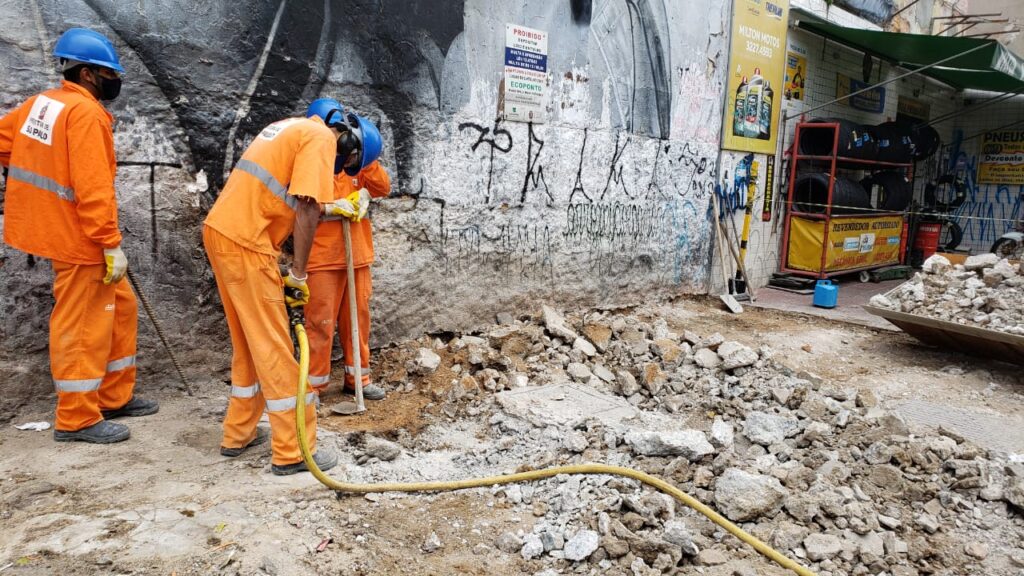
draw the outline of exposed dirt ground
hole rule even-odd
[[[207,379],[194,399],[181,395],[169,373],[157,381],[145,375],[138,393],[159,398],[162,410],[155,416],[127,421],[133,430],[130,441],[110,446],[54,443],[50,432],[22,432],[6,424],[0,432],[0,575],[172,574],[535,574],[542,565],[496,550],[494,542],[504,531],[530,528],[535,519],[509,507],[489,489],[427,496],[383,495],[336,497],[306,474],[282,478],[269,474],[269,450],[264,446],[236,459],[223,458],[217,453],[226,388],[218,379]],[[640,318],[664,318],[673,330],[713,333],[756,347],[766,343],[787,366],[845,386],[875,390],[887,405],[918,397],[1004,418],[1008,429],[1024,429],[1024,377],[1019,368],[925,347],[906,335],[750,307],[738,317],[723,311],[709,299],[687,299],[634,311]],[[357,417],[323,416],[320,441],[347,450],[346,433],[364,430],[392,438],[418,434],[438,416],[440,399],[456,376],[451,367],[465,358],[443,353],[441,367],[428,379],[406,376],[403,352],[396,348],[375,353],[374,374],[388,383],[389,395],[383,402],[368,402],[369,412]],[[752,551],[725,564],[701,569],[705,575],[731,575],[740,561],[760,574],[782,574]],[[53,394],[48,392],[19,411],[14,423],[52,419]],[[428,554],[421,548],[431,533],[436,533],[443,547]],[[510,342],[506,353],[518,362],[526,352]],[[324,399],[326,407],[341,398],[334,390]],[[44,370],[39,371],[39,388],[49,390]],[[576,573],[567,561],[563,573]]]

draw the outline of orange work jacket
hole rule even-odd
[[[343,223],[339,220],[321,221],[317,228],[307,267],[311,271],[346,269]],[[366,188],[372,198],[386,197],[390,191],[390,178],[379,162],[375,161],[361,171],[354,177],[341,173],[334,178],[334,200],[341,199],[362,188]],[[372,227],[369,218],[365,218],[360,221],[351,223],[353,262],[353,268],[369,266],[374,261],[374,253],[372,237]]]
[[[0,120],[0,163],[8,168],[7,188],[4,211],[4,241],[14,248],[38,256],[72,264],[96,264],[104,262],[102,249],[120,246],[122,237],[118,227],[117,204],[114,185],[116,166],[112,129],[113,117],[92,94],[78,84],[62,80],[62,85],[32,97]]]
[[[292,234],[298,197],[310,198],[319,203],[329,202],[332,197],[333,168],[336,155],[336,136],[319,117],[306,118],[288,118],[269,125],[253,141],[236,164],[204,223],[242,246],[257,252],[278,256],[283,242]]]

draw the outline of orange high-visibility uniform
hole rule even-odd
[[[4,242],[19,250],[52,260],[55,276],[53,291],[55,304],[51,314],[49,335],[51,371],[58,397],[55,428],[64,431],[76,431],[102,421],[101,410],[118,409],[131,399],[135,382],[137,303],[127,280],[105,286],[102,281],[106,271],[103,250],[121,245],[114,185],[116,166],[112,129],[113,117],[85,88],[64,80],[61,87],[37,94],[0,120],[0,163],[9,169],[4,213]]]
[[[310,302],[305,308],[310,348],[310,383],[319,392],[325,390],[330,381],[330,357],[334,333],[339,327],[346,365],[346,386],[354,388],[354,370],[347,279],[343,225],[340,220],[324,221],[318,226],[308,265],[309,274]],[[369,306],[372,289],[370,266],[374,259],[371,222],[368,218],[350,223],[359,330],[363,386],[370,384],[369,349],[370,315]],[[390,178],[379,162],[373,162],[354,177],[341,173],[335,179],[333,200],[344,198],[353,192],[365,187],[373,198],[388,196],[390,189]]]
[[[278,267],[281,244],[292,234],[298,197],[307,197],[321,204],[330,200],[337,138],[319,118],[288,118],[266,127],[253,141],[237,163],[204,223],[204,243],[218,286],[230,332],[233,351],[231,396],[224,422],[223,448],[245,447],[257,435],[256,427],[265,407],[272,430],[272,463],[280,466],[302,461],[295,425],[296,389],[298,373],[283,296],[283,283]],[[306,409],[307,442],[314,452],[316,444],[316,410]],[[302,401],[309,405],[316,396],[310,391]]]

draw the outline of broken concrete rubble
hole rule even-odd
[[[1024,280],[1018,264],[1014,264],[993,254],[970,256],[964,263],[953,266],[942,255],[933,255],[923,265],[922,272],[887,295],[873,295],[869,303],[874,306],[971,326],[975,326],[1018,335],[1024,335]]]

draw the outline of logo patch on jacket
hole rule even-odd
[[[302,118],[290,118],[276,122],[265,128],[260,134],[260,138],[270,141],[274,139],[289,126],[303,120]]]
[[[65,105],[61,102],[41,95],[36,98],[28,116],[21,129],[21,134],[48,145],[52,145],[52,139],[55,125]]]

